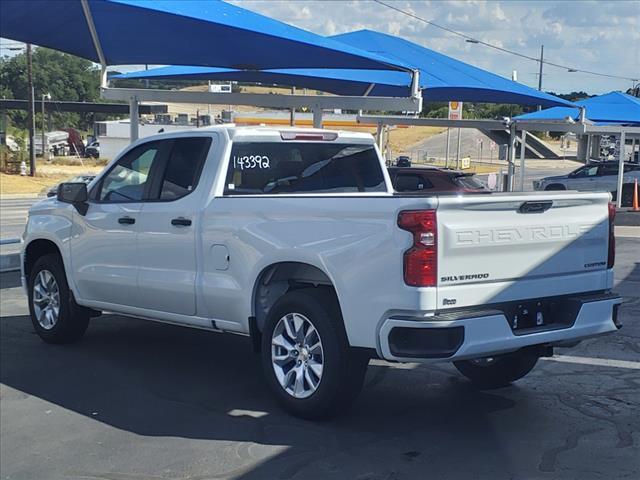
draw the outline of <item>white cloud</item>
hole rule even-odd
[[[545,58],[551,61],[587,70],[597,71],[631,77],[640,77],[640,0],[616,1],[544,1],[536,0],[510,1],[468,0],[431,1],[385,0],[396,7],[479,39],[538,58],[541,44],[545,44]],[[332,1],[308,0],[285,1],[261,0],[232,0],[237,5],[323,35],[332,35],[365,28],[395,35],[509,78],[513,69],[518,69],[520,82],[537,86],[537,63],[509,55],[478,45],[472,45],[457,37],[369,0]],[[631,82],[568,72],[561,69],[545,66],[544,89],[562,92],[582,90],[597,93],[630,88]]]

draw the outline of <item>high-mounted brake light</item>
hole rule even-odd
[[[608,248],[608,255],[607,268],[609,269],[613,267],[615,262],[615,239],[614,224],[616,213],[616,205],[613,203],[609,203],[608,206],[609,227]]]
[[[431,287],[437,285],[437,223],[435,210],[416,210],[414,211],[403,211],[399,213],[397,223],[400,228],[413,233],[413,246],[404,253],[404,280],[407,285],[419,287]]]
[[[280,134],[282,140],[293,140],[316,141],[333,141],[338,138],[338,134],[335,132],[309,132],[287,131],[281,131]]]

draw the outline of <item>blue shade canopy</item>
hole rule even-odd
[[[575,104],[512,81],[399,38],[365,30],[332,37],[336,41],[355,44],[357,48],[375,50],[374,54],[386,57],[391,62],[396,61],[420,70],[420,83],[424,101],[443,101],[456,100],[461,101],[551,106]],[[208,80],[234,80],[244,82],[274,83],[315,89],[339,95],[362,95],[394,97],[406,97],[410,95],[410,76],[403,72],[344,69],[277,69],[241,72],[231,69],[172,66],[125,74],[113,78],[137,78]]]
[[[398,61],[420,70],[420,79],[424,101],[447,101],[452,100],[478,102],[550,106],[563,105],[572,106],[573,103],[534,89],[426,48],[398,37],[367,30],[362,30],[329,37],[335,40],[385,57],[392,61]]]
[[[368,96],[405,97],[410,96],[410,76],[404,72],[373,70],[331,69],[279,69],[256,71],[243,71],[232,69],[209,67],[187,66],[169,66],[115,75],[109,78],[122,79],[206,80],[252,82],[286,85],[319,90],[339,95],[363,96],[373,83],[373,89],[369,91]]]
[[[89,0],[88,3],[107,65],[147,64],[198,65],[250,70],[284,68],[351,68],[379,70],[408,70],[403,64],[286,24],[218,0],[167,0],[159,1],[137,0]],[[0,30],[2,37],[48,47],[99,62],[99,55],[95,48],[80,0],[12,0],[2,2],[0,9]]]
[[[636,124],[640,125],[640,99],[620,92],[610,92],[610,93],[575,102],[575,104],[585,108],[585,115],[587,119],[597,124]],[[579,114],[579,108],[555,107],[518,116],[515,120],[563,120],[570,116],[577,121]]]

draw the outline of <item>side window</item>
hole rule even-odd
[[[100,202],[115,203],[135,202],[143,200],[152,169],[157,162],[160,147],[158,142],[151,142],[140,146],[132,150],[119,160],[103,179],[97,197]]]
[[[596,165],[597,166],[588,167],[584,167],[579,170],[575,172],[575,177],[589,177],[596,176],[598,172],[599,167]]]
[[[601,176],[613,175],[617,175],[618,171],[618,166],[616,165],[608,164],[600,167],[600,169],[598,175]]]
[[[413,174],[398,174],[395,179],[394,183],[394,187],[396,191],[401,192],[405,192],[418,191],[426,189],[433,188],[433,184],[427,179],[422,177],[421,175]]]
[[[194,137],[190,138],[179,138],[174,141],[163,176],[160,192],[160,200],[164,200],[169,201],[178,199],[185,196],[195,189],[199,179],[211,142],[211,137]]]
[[[640,171],[640,165],[632,165],[626,164],[625,163],[623,172],[626,173],[634,171]]]

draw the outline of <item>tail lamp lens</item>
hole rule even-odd
[[[435,210],[418,210],[416,211],[401,211],[398,217],[398,225],[401,229],[411,232],[413,236],[413,246],[404,253],[404,280],[407,285],[419,287],[431,287],[436,286],[437,280],[437,223]]]

